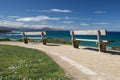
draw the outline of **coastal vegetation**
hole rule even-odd
[[[8,38],[0,38],[0,41],[12,41]]]
[[[65,39],[59,38],[48,38],[47,41],[47,43],[51,43],[60,44],[72,44],[71,41]],[[38,40],[37,40],[29,39],[30,42],[42,42]],[[15,40],[18,41],[24,41],[21,39],[17,39],[19,40]]]
[[[0,33],[5,33],[12,32],[12,29],[11,28],[7,28],[2,26],[0,26]]]
[[[6,33],[11,32],[11,30],[0,30],[0,33]]]
[[[53,43],[66,44],[72,44],[69,40],[57,38],[49,38],[47,42],[49,43]]]
[[[67,45],[71,45],[72,43],[71,41],[68,40],[62,39],[61,38],[49,38],[47,40],[48,43],[55,43],[55,44],[67,44]],[[117,50],[120,51],[120,46],[113,46],[111,47],[111,50]],[[12,40],[10,40],[9,38],[1,38],[0,41],[12,41]],[[22,39],[19,39],[14,41],[19,41],[22,42],[23,40]],[[30,42],[36,42],[35,40],[29,40]],[[40,40],[39,42],[41,42]],[[37,41],[38,42],[38,41]]]
[[[0,80],[70,80],[70,79],[66,77],[62,68],[60,68],[58,64],[56,64],[54,60],[53,60],[43,52],[33,49],[25,48],[16,46],[0,45]]]
[[[113,45],[112,50],[116,50],[120,51],[120,46],[114,46]]]

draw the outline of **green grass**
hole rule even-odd
[[[8,38],[0,38],[0,41],[12,41]]]
[[[57,64],[48,56],[44,53],[40,51],[32,49],[15,46],[1,45],[0,46],[0,80],[71,80],[65,76],[64,73],[63,69],[58,66],[58,64]]]
[[[46,41],[49,43],[53,43],[66,44],[73,44],[68,40],[57,38],[50,38]]]
[[[72,45],[72,42],[68,40],[59,38],[48,38],[47,41],[47,43],[51,43],[60,44]],[[42,40],[37,40],[29,39],[29,42],[42,42]],[[20,41],[21,43],[22,39],[20,39],[15,41]]]
[[[112,50],[116,50],[120,51],[120,46],[114,46],[113,45]]]

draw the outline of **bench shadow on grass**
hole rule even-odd
[[[109,50],[108,49],[105,53],[113,55],[120,55],[120,51]],[[84,49],[93,50],[94,51],[98,51],[98,49],[94,48],[82,48]]]

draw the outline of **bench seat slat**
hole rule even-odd
[[[94,42],[98,42],[98,40],[90,39],[76,39],[74,40],[83,41],[89,41]]]
[[[39,40],[43,38],[41,37],[26,37],[29,39],[34,39]]]
[[[74,40],[83,41],[87,41],[90,42],[88,41],[93,42],[98,42],[98,40],[90,39],[76,39]],[[103,42],[107,43],[111,41],[107,40],[102,40],[102,42]]]

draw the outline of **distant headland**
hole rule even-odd
[[[55,29],[46,27],[42,28],[25,28],[27,27],[23,28],[18,28],[8,27],[0,26],[0,33],[6,33],[14,31],[63,31],[65,30]]]

